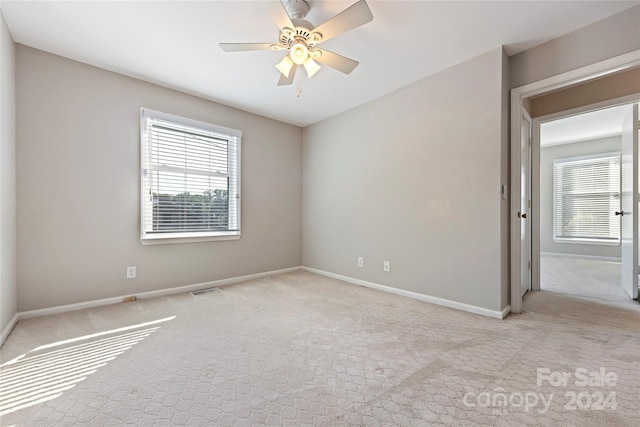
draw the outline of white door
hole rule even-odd
[[[530,289],[531,283],[531,221],[530,217],[531,197],[531,155],[531,119],[528,114],[524,113],[521,122],[521,163],[520,167],[521,175],[521,191],[520,210],[519,215],[521,220],[520,225],[521,265],[521,295],[523,295]]]
[[[629,296],[634,299],[638,299],[638,167],[638,107],[636,103],[623,123],[621,153],[621,213],[622,219],[621,224],[622,268],[621,277],[622,287]]]

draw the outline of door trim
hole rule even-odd
[[[519,238],[520,220],[516,215],[520,209],[521,183],[520,175],[521,153],[520,146],[521,116],[524,109],[523,102],[524,98],[548,92],[611,74],[640,65],[640,49],[632,52],[525,85],[511,90],[511,163],[510,184],[511,188],[510,255],[510,312],[515,313],[522,313],[522,297],[520,293],[521,273],[521,254]],[[532,255],[532,289],[534,289],[534,278],[539,281],[539,274],[534,273],[540,264],[533,261],[536,257]],[[537,228],[538,233],[536,238],[533,232],[534,226],[539,219],[532,218],[532,241],[539,240],[539,224]],[[532,187],[532,210],[537,203],[539,213],[539,199],[539,194],[534,195]],[[536,249],[532,243],[532,252]],[[539,242],[536,248],[539,252]],[[532,178],[532,184],[536,181]]]
[[[521,125],[523,124],[523,119],[529,123],[528,142],[528,155],[525,164],[526,171],[524,175],[529,181],[528,185],[525,185],[525,191],[528,191],[528,200],[526,197],[524,211],[530,215],[525,220],[525,245],[528,246],[528,254],[521,253],[522,262],[520,263],[521,267],[528,261],[528,280],[527,292],[532,291],[533,247],[532,249],[533,228],[532,224],[533,220],[533,212],[531,202],[533,198],[532,177],[533,133],[533,121],[531,116],[526,110],[522,110]],[[524,296],[522,289],[522,276],[520,279],[520,295]],[[520,147],[522,147],[522,128],[520,134]],[[520,230],[520,234],[522,231],[522,221],[521,219]],[[520,247],[522,251],[522,242],[519,238]],[[524,210],[520,204],[519,211]],[[522,163],[518,166],[522,169]],[[528,260],[524,259],[528,255]]]

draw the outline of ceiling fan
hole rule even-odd
[[[372,21],[373,16],[365,0],[361,0],[331,18],[322,24],[316,27],[304,19],[310,8],[308,2],[304,0],[287,0],[283,7],[279,9],[276,19],[280,32],[278,43],[219,43],[220,47],[227,52],[262,50],[288,51],[287,55],[275,66],[281,73],[278,85],[289,85],[293,82],[298,66],[302,65],[305,69],[309,78],[321,69],[320,63],[347,74],[353,71],[359,63],[354,60],[317,47],[318,44]]]

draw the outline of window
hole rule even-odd
[[[583,157],[578,157],[554,160],[554,240],[576,243],[589,243],[618,244],[620,240],[620,217],[615,215],[615,211],[620,210],[620,152]]]
[[[142,108],[141,113],[141,155],[142,159],[141,176],[141,238],[143,243],[174,243],[207,240],[237,239],[240,235],[240,152],[241,132],[239,131]]]

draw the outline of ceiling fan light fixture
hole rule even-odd
[[[309,57],[303,64],[309,78],[310,78],[318,72],[321,68],[313,59]]]
[[[290,50],[290,55],[291,59],[295,64],[300,65],[304,64],[306,60],[307,60],[309,56],[309,52],[307,47],[305,43],[301,41],[297,41],[291,45]]]
[[[309,37],[309,41],[314,44],[320,43],[322,40],[322,34],[316,32],[312,32]]]
[[[322,57],[322,51],[318,49],[312,49],[314,50],[309,50],[309,57],[312,59],[317,60]]]
[[[277,43],[219,43],[220,47],[227,52],[269,50],[274,51],[287,50],[287,54],[276,66],[282,75],[278,81],[278,86],[290,85],[294,82],[298,66],[304,66],[309,77],[315,75],[322,66],[327,66],[345,74],[351,73],[358,65],[358,61],[345,57],[327,50],[320,49],[316,46],[341,34],[359,27],[373,20],[373,16],[366,0],[358,0],[350,6],[318,26],[312,24],[305,19],[309,9],[310,0],[281,0],[272,2],[280,4],[279,13],[274,18],[280,31]]]
[[[289,73],[290,73],[294,63],[290,58],[289,56],[285,56],[275,67],[286,77],[289,77]]]

